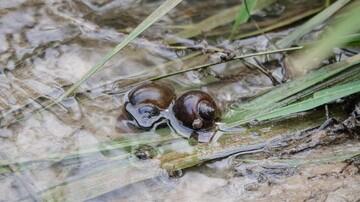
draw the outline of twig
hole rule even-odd
[[[292,47],[290,48],[273,50],[261,52],[248,54],[235,57],[227,59],[228,60],[223,60],[216,62],[200,65],[195,67],[179,71],[171,73],[164,75],[162,75],[148,79],[147,81],[154,81],[169,77],[181,74],[188,72],[193,71],[204,69],[212,66],[220,64],[225,63],[236,60],[240,60],[246,58],[258,56],[263,55],[278,53],[283,52],[298,50],[304,48],[301,46],[297,47]]]
[[[280,84],[280,82],[273,76],[272,76],[271,72],[264,68],[259,61],[254,58],[256,63],[258,64],[255,64],[248,62],[245,60],[243,60],[244,64],[250,69],[256,68],[254,69],[256,69],[270,79],[274,87],[275,86]]]

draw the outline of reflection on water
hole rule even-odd
[[[188,60],[180,60],[177,52],[158,42],[168,34],[168,26],[181,23],[190,23],[214,14],[220,8],[236,5],[238,1],[209,1],[205,4],[198,1],[186,1],[164,18],[107,64],[105,68],[81,86],[78,94],[47,110],[39,110],[62,93],[115,45],[145,17],[163,1],[113,0],[85,0],[73,1],[51,0],[45,1],[13,0],[0,2],[0,110],[1,114],[0,125],[0,185],[0,201],[39,201],[43,200],[78,201],[89,199],[96,201],[188,200],[192,201],[209,200],[216,200],[218,195],[224,200],[242,199],[240,192],[236,187],[238,176],[228,170],[229,161],[220,161],[187,171],[183,177],[171,176],[159,166],[164,160],[147,150],[138,152],[139,145],[156,150],[157,155],[175,151],[179,154],[186,154],[195,151],[186,140],[181,138],[169,128],[131,133],[122,133],[116,130],[117,120],[124,103],[124,96],[132,84],[157,75],[219,59],[216,54],[205,53]],[[169,79],[179,92],[202,85],[201,89],[216,97],[221,108],[225,109],[235,101],[244,100],[271,87],[272,83],[268,77],[237,63],[217,65],[213,71],[191,72]],[[269,45],[264,37],[256,37],[232,44],[222,41],[219,46],[236,51],[241,47],[243,52],[266,49]],[[281,65],[275,65],[270,69],[281,80]],[[246,195],[245,199],[252,200],[251,195]],[[151,158],[142,158],[146,155],[154,156]],[[196,41],[187,41],[196,45]]]

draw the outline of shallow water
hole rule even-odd
[[[148,144],[154,147],[159,156],[167,152],[190,153],[196,149],[168,128],[135,134],[124,134],[116,130],[117,118],[121,113],[126,93],[135,83],[157,75],[221,59],[217,53],[202,53],[188,60],[181,59],[181,54],[189,55],[197,51],[182,53],[166,46],[161,40],[174,35],[167,29],[172,25],[184,24],[194,22],[216,13],[216,9],[229,7],[235,5],[237,1],[207,1],[207,3],[195,1],[187,1],[157,23],[109,62],[104,69],[82,85],[75,97],[70,97],[57,106],[45,111],[39,110],[52,100],[62,94],[68,87],[79,79],[130,31],[163,1],[113,0],[81,0],[77,1],[57,0],[38,1],[28,0],[0,1],[0,110],[2,117],[0,121],[0,163],[7,166],[0,167],[0,201],[39,201],[43,200],[68,201],[90,200],[95,201],[141,201],[145,200],[160,201],[213,201],[221,199],[225,201],[252,200],[276,200],[282,189],[303,189],[302,181],[296,181],[301,172],[297,171],[272,191],[264,184],[253,185],[259,189],[255,193],[244,188],[255,181],[250,177],[239,177],[236,173],[238,166],[229,163],[228,159],[214,162],[185,171],[183,178],[176,175],[170,178],[166,172],[160,168],[160,159],[140,161],[133,154],[139,144]],[[273,86],[271,79],[260,73],[233,61],[232,63],[218,65],[211,71],[190,72],[166,80],[176,88],[177,95],[188,89],[200,89],[214,96],[223,110],[232,104],[240,102],[267,90]],[[232,43],[223,40],[208,42],[212,45],[240,52],[260,51],[270,47],[265,37],[256,37]],[[334,200],[344,194],[355,193],[360,189],[358,175],[353,178],[344,177],[344,183],[355,184],[351,190],[344,187],[339,188],[339,194],[331,193]],[[280,81],[284,78],[281,64],[275,64],[269,71]],[[317,172],[317,168],[303,168],[311,175]],[[187,44],[198,45],[203,43],[193,40],[186,40]],[[336,165],[324,165],[324,170],[341,167]],[[250,138],[253,142],[262,139],[255,134]],[[355,149],[360,147],[355,144],[346,147]],[[299,195],[299,200],[309,197]],[[198,13],[196,9],[204,10]],[[288,193],[296,195],[295,191]]]

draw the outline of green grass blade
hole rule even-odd
[[[59,153],[54,153],[42,154],[44,155],[33,158],[19,160],[15,159],[7,160],[0,160],[0,174],[2,174],[2,170],[10,165],[16,165],[21,167],[26,168],[27,164],[38,162],[54,162],[65,161],[69,160],[76,159],[83,156],[88,156],[96,154],[100,152],[105,152],[122,149],[126,149],[135,146],[145,144],[150,145],[154,144],[155,145],[165,144],[171,142],[173,142],[180,139],[180,137],[169,135],[170,131],[167,129],[162,129],[156,132],[159,133],[165,133],[162,135],[158,135],[154,136],[153,132],[145,132],[142,134],[126,134],[127,136],[131,136],[133,137],[124,138],[120,140],[116,140],[108,142],[101,142],[94,145],[90,145],[88,148],[84,148],[80,150],[76,151]]]
[[[131,32],[125,39],[112,50],[105,55],[102,59],[102,60],[97,63],[78,81],[65,92],[58,100],[59,101],[70,95],[79,88],[79,86],[83,83],[99,70],[115,55],[143,32],[149,27],[157,21],[171,10],[181,2],[183,0],[168,0],[165,2],[158,8]]]
[[[233,17],[240,13],[243,13],[240,15],[247,14],[244,4],[240,6],[236,6],[226,9],[225,9],[216,14],[205,19],[197,23],[192,25],[185,29],[180,32],[176,35],[182,38],[190,38],[195,37],[205,32],[209,32],[209,31],[221,26],[231,23],[236,19],[238,18]],[[252,1],[247,0],[248,4],[251,2],[255,2],[258,1],[262,3],[256,3],[254,10],[256,10],[261,9],[274,2],[276,0],[250,0]],[[243,19],[245,18],[240,16],[240,20],[245,20]],[[245,23],[247,20],[246,18]]]
[[[259,29],[252,31],[248,31],[242,32],[239,34],[231,38],[234,39],[240,39],[250,37],[261,34],[269,32],[274,30],[291,24],[299,21],[303,19],[313,15],[321,11],[323,9],[318,7],[309,10],[300,14],[292,16],[288,18],[276,21],[274,20],[275,22],[268,25]],[[240,29],[241,31],[241,27],[240,25]]]
[[[280,87],[260,97],[253,100],[253,101],[243,105],[244,106],[239,106],[238,111],[244,109],[256,109],[269,106],[276,102],[280,101],[289,97],[310,87],[316,85],[321,82],[329,78],[342,72],[351,67],[360,63],[360,55],[357,55],[342,62],[329,65],[311,73],[303,77],[288,83],[287,83]]]
[[[338,0],[330,6],[312,18],[307,22],[294,31],[289,35],[278,42],[277,45],[280,48],[285,48],[290,46],[303,36],[308,33],[317,26],[319,25],[329,18],[340,9],[352,0]]]
[[[114,190],[124,187],[131,184],[156,177],[160,175],[162,171],[158,168],[154,167],[150,168],[138,168],[131,165],[127,160],[123,161],[118,161],[112,162],[94,170],[83,177],[78,179],[70,180],[64,182],[41,192],[39,194],[44,201],[86,201],[90,199],[95,198],[102,195]]]
[[[263,121],[287,116],[296,113],[313,109],[317,107],[331,102],[344,97],[360,92],[360,81],[355,81],[350,83],[333,87],[328,89],[323,90],[316,93],[310,98],[300,102],[296,103],[277,109],[266,115],[262,115],[257,121]]]
[[[360,26],[357,20],[353,19],[360,19],[360,7],[355,7],[347,12],[347,16],[333,26],[331,26],[317,44],[306,49],[294,56],[290,62],[289,68],[292,75],[301,75],[305,74],[310,70],[318,67],[321,62],[322,61],[332,54],[333,47],[341,47],[348,42],[344,36],[355,34],[360,30]]]
[[[254,0],[248,1],[249,0],[244,0],[236,17],[235,16],[235,21],[232,27],[230,38],[233,38],[234,34],[241,24],[242,24],[248,21],[250,17],[251,14],[255,8],[255,7],[258,2],[258,0]]]
[[[222,119],[223,122],[220,126],[223,130],[250,122],[256,119],[259,120],[263,120],[260,116],[270,113],[277,108],[281,108],[291,103],[314,93],[322,89],[328,85],[323,85],[323,84],[332,80],[345,79],[341,76],[347,73],[347,70],[351,70],[359,67],[360,61],[360,54],[341,62],[326,66],[303,77],[285,84],[249,102],[240,105],[227,112]],[[330,83],[336,83],[335,81]]]
[[[176,36],[183,38],[191,38],[200,35],[201,33],[209,31],[217,27],[233,22],[234,18],[240,7],[241,6],[236,6],[223,10],[215,15],[209,17],[203,20],[202,21],[192,25],[176,34],[178,35]]]

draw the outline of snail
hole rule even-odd
[[[167,109],[176,97],[173,89],[165,85],[161,85],[157,83],[148,83],[139,86],[135,88],[128,93],[127,100],[125,104],[125,110],[136,122],[141,128],[146,129],[153,127],[155,123],[159,122],[163,117],[161,114],[161,112]]]
[[[141,130],[148,130],[155,127],[162,126],[165,122],[180,135],[187,138],[191,141],[191,144],[197,144],[197,142],[209,142],[214,134],[215,122],[219,120],[220,115],[220,111],[213,98],[208,94],[202,91],[197,90],[186,92],[177,99],[174,90],[167,85],[161,85],[158,83],[146,83],[135,88],[127,94],[125,104],[121,114],[118,119],[117,125],[118,131],[125,132],[135,132]]]
[[[220,116],[220,112],[215,102],[211,96],[205,92],[196,90],[197,91],[191,91],[187,92],[178,98],[175,102],[173,109],[174,114],[177,120],[181,122],[183,126],[190,128],[196,131],[204,130],[208,130],[214,127],[216,122]]]

